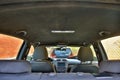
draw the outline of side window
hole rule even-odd
[[[23,42],[23,40],[15,37],[6,35],[0,34],[0,59],[4,60],[8,59],[6,60],[11,59],[16,59],[17,56]]]
[[[34,47],[32,45],[27,56],[27,61],[31,61],[33,53],[34,53]]]
[[[93,45],[90,46],[90,47],[92,51],[93,55],[93,59],[92,64],[98,66],[98,61],[95,50],[94,49]]]
[[[92,51],[93,55],[93,61],[98,61],[97,58],[96,53],[92,45],[90,47]]]
[[[102,40],[101,42],[104,48],[108,58],[108,60],[119,60],[120,58],[120,36],[115,36],[117,37],[114,37]]]
[[[73,55],[73,56],[77,56],[78,54],[78,50],[79,52],[80,47],[70,47],[72,51]]]

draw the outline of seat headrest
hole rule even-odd
[[[91,49],[89,45],[88,47],[80,47],[79,51],[78,52],[78,59],[82,61],[82,62],[89,61],[93,61],[93,54]]]
[[[100,64],[99,72],[101,73],[105,72],[114,73],[120,73],[120,60],[114,60],[112,61],[102,61]]]
[[[14,74],[19,73],[27,73],[31,72],[31,66],[29,62],[21,60],[20,61],[16,60],[0,60],[0,73],[6,73],[10,74],[11,73],[13,74],[16,73]]]
[[[44,59],[48,59],[48,56],[46,48],[42,46],[38,46],[40,47],[35,47],[33,55],[33,59],[35,60]]]

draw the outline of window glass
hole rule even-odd
[[[98,66],[98,61],[95,50],[94,49],[93,45],[90,46],[90,47],[92,51],[93,55],[93,59],[92,64]]]
[[[93,55],[93,59],[94,61],[98,61],[96,55],[96,53],[92,45],[90,47],[92,51]]]
[[[21,46],[23,42],[23,40],[18,38],[6,35],[0,34],[0,59],[16,59],[17,56]]]
[[[46,47],[48,53],[48,57],[53,58],[57,57],[55,56],[59,57],[63,57],[61,56],[65,57],[67,56],[70,57],[76,57],[78,53],[78,51],[80,47],[65,47],[61,49],[61,51],[57,48],[61,48],[60,47],[54,46],[48,46],[50,47]],[[29,62],[31,60],[34,52],[34,47],[32,45],[28,54],[27,59]],[[57,52],[58,54],[60,52],[67,53],[62,55],[61,54],[59,55],[60,54],[55,55],[57,54],[53,55],[53,52]]]
[[[66,58],[73,59],[77,59],[78,52],[80,48],[80,47],[67,46],[63,47],[53,46],[47,46],[46,49],[47,49],[48,57],[51,58]],[[92,45],[90,47],[92,51],[93,55],[93,59],[92,64],[98,66],[98,61],[96,55],[96,53]],[[30,61],[32,60],[32,57],[34,52],[34,48],[32,45],[31,47],[27,57],[27,60]],[[88,54],[87,56],[89,56]],[[88,63],[87,61],[86,63]]]
[[[68,58],[77,56],[78,52],[78,51],[80,47],[64,47],[60,48],[62,47],[50,46],[52,47],[47,47],[48,55],[50,58]]]
[[[108,60],[116,60],[120,59],[120,36],[115,36],[117,37],[114,37],[102,40],[101,42],[102,42],[104,48],[108,58]]]
[[[27,58],[28,61],[31,61],[33,53],[34,53],[34,47],[32,46],[31,45]]]
[[[69,56],[67,57],[76,57],[78,54],[78,50],[79,52],[80,47],[70,47],[70,46],[62,48],[61,50],[60,47],[54,46],[48,46],[50,47],[46,47],[48,54],[49,57],[52,58],[58,57],[61,56],[66,57],[64,56],[68,54]],[[27,59],[29,62],[32,58],[32,56],[34,52],[34,48],[32,45],[28,54]],[[90,47],[92,50],[94,58],[93,57],[94,61],[98,61],[97,60],[96,54],[92,45]],[[61,53],[67,53],[64,55],[60,55],[58,54],[63,54]],[[55,54],[55,55],[52,54],[56,53]]]

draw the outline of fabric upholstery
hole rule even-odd
[[[99,71],[98,67],[95,66],[90,64],[80,64],[82,65],[77,65],[72,68],[71,71],[72,72],[78,72],[91,73],[98,73]]]
[[[94,76],[92,74],[86,73],[44,73],[41,78],[41,80],[96,80]]]
[[[86,46],[88,47],[81,47],[79,50],[78,55],[78,59],[81,60],[82,63],[78,65],[76,65],[71,68],[71,72],[79,72],[92,73],[98,73],[99,71],[98,67],[94,65],[91,63],[93,60],[93,54],[91,49],[90,46]],[[82,64],[83,62],[87,62],[85,61],[90,61],[90,63],[86,63]]]
[[[11,73],[7,74],[0,74],[0,80],[42,80],[40,79],[42,74],[40,73],[26,73],[16,74],[18,73],[14,74],[9,74]]]
[[[54,69],[52,64],[48,61],[42,61],[40,62],[34,61],[31,62],[32,68],[32,72],[40,72],[45,73],[54,72]]]
[[[33,56],[34,61],[35,60],[44,59],[48,59],[48,56],[46,48],[42,46],[38,47],[35,47],[34,53]]]
[[[78,52],[78,59],[82,61],[82,62],[89,61],[93,61],[93,54],[91,49],[90,46],[86,47],[84,47],[84,46],[80,48]]]
[[[48,54],[46,48],[43,46],[39,46],[35,48],[33,56],[33,60],[31,61],[30,61],[32,68],[32,72],[41,72],[45,73],[46,72],[47,73],[56,71],[55,70],[53,66],[49,60],[48,59]]]
[[[113,60],[111,61],[102,61],[100,64],[99,72],[101,73],[105,72],[114,73],[120,73],[120,60]]]
[[[21,61],[13,60],[0,60],[0,73],[27,73],[31,72],[31,67],[30,63],[26,61],[22,61],[21,59]]]

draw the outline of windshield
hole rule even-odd
[[[56,58],[62,58],[60,57],[65,58],[66,58],[70,56],[71,54],[72,56],[72,52],[70,48],[56,48],[53,52],[54,55],[56,55]]]
[[[70,46],[62,47],[52,46],[48,46],[50,47],[46,47],[48,52],[48,56],[51,58],[72,58],[77,56],[78,52],[78,51],[80,47],[76,47]]]

